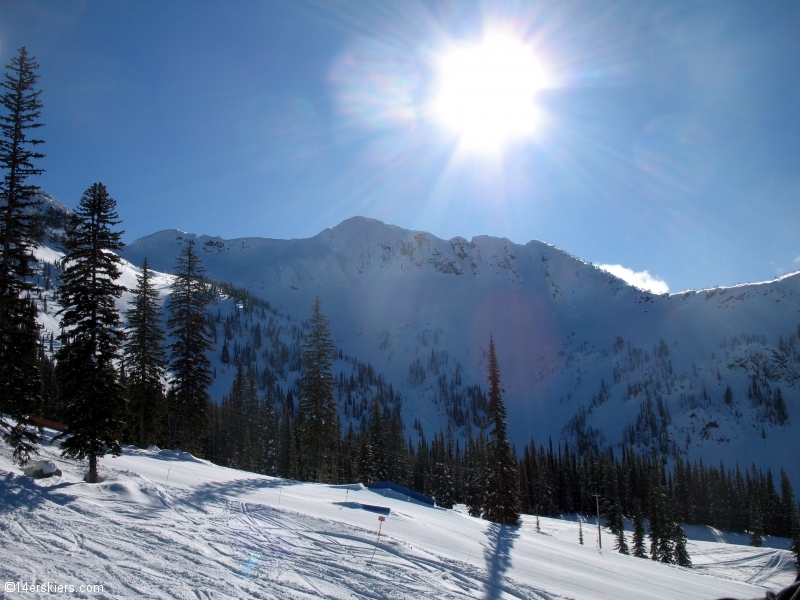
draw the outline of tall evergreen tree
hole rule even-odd
[[[633,549],[633,556],[641,558],[647,558],[644,540],[645,536],[645,532],[644,519],[640,503],[637,498],[634,502],[633,525]]]
[[[152,281],[152,274],[146,257],[142,266],[142,272],[137,277],[137,286],[127,314],[129,331],[124,349],[129,407],[129,431],[140,447],[144,448],[161,440],[161,428],[165,415],[165,399],[163,381],[166,362],[163,327],[161,323],[159,295]]]
[[[763,520],[763,515],[758,498],[751,501],[750,510],[750,545],[756,547],[762,546],[763,542],[764,529]]]
[[[465,456],[465,496],[464,501],[471,516],[476,517],[481,516],[485,498],[486,468],[486,441],[483,431],[479,431],[479,436],[473,440],[471,436],[472,431],[468,430],[468,438]]]
[[[780,535],[784,537],[791,537],[792,533],[792,516],[795,511],[795,503],[793,489],[785,470],[781,469],[781,493],[780,502],[781,524],[781,530]]]
[[[364,484],[372,482],[375,478],[375,463],[373,451],[368,437],[365,432],[361,432],[357,462],[358,480]]]
[[[0,293],[0,435],[12,447],[14,458],[22,464],[26,464],[39,439],[39,430],[32,427],[29,417],[39,407],[40,379],[37,357],[37,343],[36,308],[29,295],[34,286],[26,279],[33,274],[33,248],[40,224],[35,212],[30,210],[37,187],[26,182],[29,177],[41,174],[43,170],[33,164],[44,156],[33,148],[44,142],[27,136],[42,125],[39,121],[41,104],[36,86],[38,65],[23,46],[8,65],[0,85],[5,90],[0,98],[5,113],[0,116],[0,167],[4,171],[0,189]]]
[[[492,337],[490,336],[487,371],[487,380],[489,384],[489,398],[486,410],[491,429],[491,438],[488,444],[488,456],[486,497],[483,512],[483,519],[506,525],[517,525],[519,521],[519,497],[517,469],[506,434],[506,411],[502,398],[502,390],[499,366]]]
[[[292,448],[295,436],[293,423],[294,417],[289,407],[288,403],[284,403],[281,413],[279,425],[277,456],[277,470],[281,477],[295,479],[297,478],[296,470],[292,470],[292,466],[293,452]]]
[[[300,402],[299,406],[300,432],[303,478],[320,482],[329,482],[336,467],[334,463],[334,450],[339,438],[338,423],[338,408],[333,394],[334,382],[331,370],[335,354],[335,349],[330,333],[329,320],[321,313],[321,300],[317,297],[312,306],[312,311],[309,323],[310,330],[306,336],[302,357],[302,370],[300,380]]]
[[[210,399],[207,390],[212,381],[211,364],[206,353],[213,347],[208,330],[206,314],[210,296],[204,268],[191,242],[183,247],[177,259],[174,279],[168,305],[170,312],[167,325],[174,340],[170,346],[173,378],[167,400],[168,419],[171,443],[184,450],[197,454],[201,453],[208,432]]]
[[[433,495],[437,505],[443,508],[450,509],[454,506],[455,501],[454,494],[454,485],[451,466],[451,459],[446,449],[443,436],[436,436],[431,447],[432,460],[433,464],[431,476],[431,484]]]
[[[122,249],[121,232],[112,230],[120,221],[116,212],[116,203],[100,182],[87,189],[80,201],[77,213],[67,229],[60,291],[63,334],[62,347],[57,354],[59,385],[63,399],[66,430],[56,438],[66,438],[61,442],[62,455],[82,459],[89,458],[89,483],[97,482],[97,458],[109,452],[117,456],[121,451],[119,439],[125,406],[123,392],[115,365],[119,358],[123,334],[115,303],[125,288],[115,282],[121,274],[119,257],[111,251]]]
[[[687,549],[687,537],[683,528],[678,522],[673,523],[674,531],[673,537],[674,543],[674,550],[673,561],[674,563],[684,567],[691,568],[692,564],[690,556]]]
[[[666,510],[666,495],[661,482],[661,473],[659,465],[654,465],[649,471],[649,495],[648,499],[650,550],[651,560],[665,562],[672,553],[672,549],[668,547],[670,534],[667,524]]]
[[[605,496],[603,502],[604,512],[604,516],[606,520],[606,525],[615,537],[615,549],[625,555],[629,554],[629,550],[625,536],[623,516],[619,496],[619,487],[617,481],[613,458],[603,462]]]
[[[373,454],[373,479],[377,481],[386,481],[389,477],[389,473],[387,451],[387,429],[389,424],[384,420],[379,399],[375,397],[372,404],[371,415],[369,426],[369,438],[371,450]]]

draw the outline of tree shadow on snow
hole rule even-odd
[[[270,479],[254,477],[246,477],[232,481],[210,482],[203,483],[191,490],[190,494],[183,500],[188,503],[201,505],[207,501],[214,500],[224,496],[236,497],[246,493],[256,493],[260,491],[270,491],[275,492],[280,488],[285,488],[304,483],[299,481],[278,478]]]
[[[73,500],[71,496],[58,493],[70,485],[67,481],[45,486],[38,485],[34,479],[15,475],[9,472],[4,477],[0,478],[0,514],[23,510],[33,511],[47,501],[53,502],[62,506]]]
[[[502,581],[504,575],[511,566],[511,550],[516,540],[519,536],[518,527],[513,527],[491,523],[486,530],[487,539],[484,545],[484,556],[486,567],[488,571],[488,578],[485,583],[485,600],[492,600],[500,598],[504,588]]]

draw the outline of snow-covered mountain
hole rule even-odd
[[[401,397],[406,425],[417,422],[428,431],[443,428],[448,420],[459,427],[480,424],[484,379],[485,353],[491,333],[496,341],[508,408],[510,437],[519,447],[530,440],[565,439],[577,446],[632,444],[714,461],[786,469],[797,483],[800,479],[797,461],[786,459],[800,449],[800,272],[769,282],[661,295],[645,292],[555,247],[535,240],[523,246],[488,236],[442,240],[424,232],[412,231],[356,216],[309,239],[284,240],[249,238],[231,240],[167,230],[136,240],[121,255],[137,266],[146,256],[155,269],[169,273],[182,244],[193,240],[212,279],[228,281],[267,301],[279,313],[300,321],[307,317],[312,300],[319,295],[342,353],[370,364]]]
[[[445,240],[357,216],[310,239],[288,240],[253,238],[230,240],[169,230],[141,238],[123,249],[125,286],[134,287],[137,268],[147,256],[165,295],[177,254],[188,240],[195,242],[211,279],[241,287],[223,290],[213,308],[215,381],[210,392],[216,400],[228,393],[237,361],[252,366],[260,375],[261,388],[286,393],[297,383],[304,320],[316,295],[321,298],[341,354],[334,366],[343,421],[357,425],[377,395],[387,408],[400,407],[409,436],[424,430],[428,436],[450,424],[458,431],[479,427],[484,419],[485,353],[491,333],[496,343],[508,410],[509,434],[519,449],[533,438],[539,443],[567,441],[577,448],[627,444],[705,460],[786,470],[800,486],[800,465],[791,458],[800,448],[800,272],[769,282],[664,295],[647,293],[550,245],[534,241],[523,246],[489,236]],[[39,252],[43,262],[40,323],[57,335],[56,298],[52,290],[59,232],[52,226]],[[52,198],[45,206],[55,214],[69,211]],[[223,346],[228,346],[229,363],[222,363]]]

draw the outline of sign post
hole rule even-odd
[[[378,540],[380,539],[382,524],[385,520],[385,518],[384,516],[380,516],[378,517],[379,521],[379,525]]]

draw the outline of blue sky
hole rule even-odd
[[[800,269],[800,8],[798,2],[551,2],[285,1],[48,2],[4,0],[0,6],[0,56],[4,65],[22,44],[40,62],[45,173],[37,184],[73,207],[89,185],[101,180],[116,199],[127,241],[168,227],[221,236],[308,237],[355,214],[446,237],[488,234],[523,243],[538,238],[588,261],[645,271],[667,283],[671,291],[763,280]],[[533,50],[549,78],[534,100],[544,119],[535,133],[507,145],[499,155],[462,151],[458,135],[441,124],[428,108],[437,88],[440,58],[448,47],[476,45],[491,27],[509,32]]]

